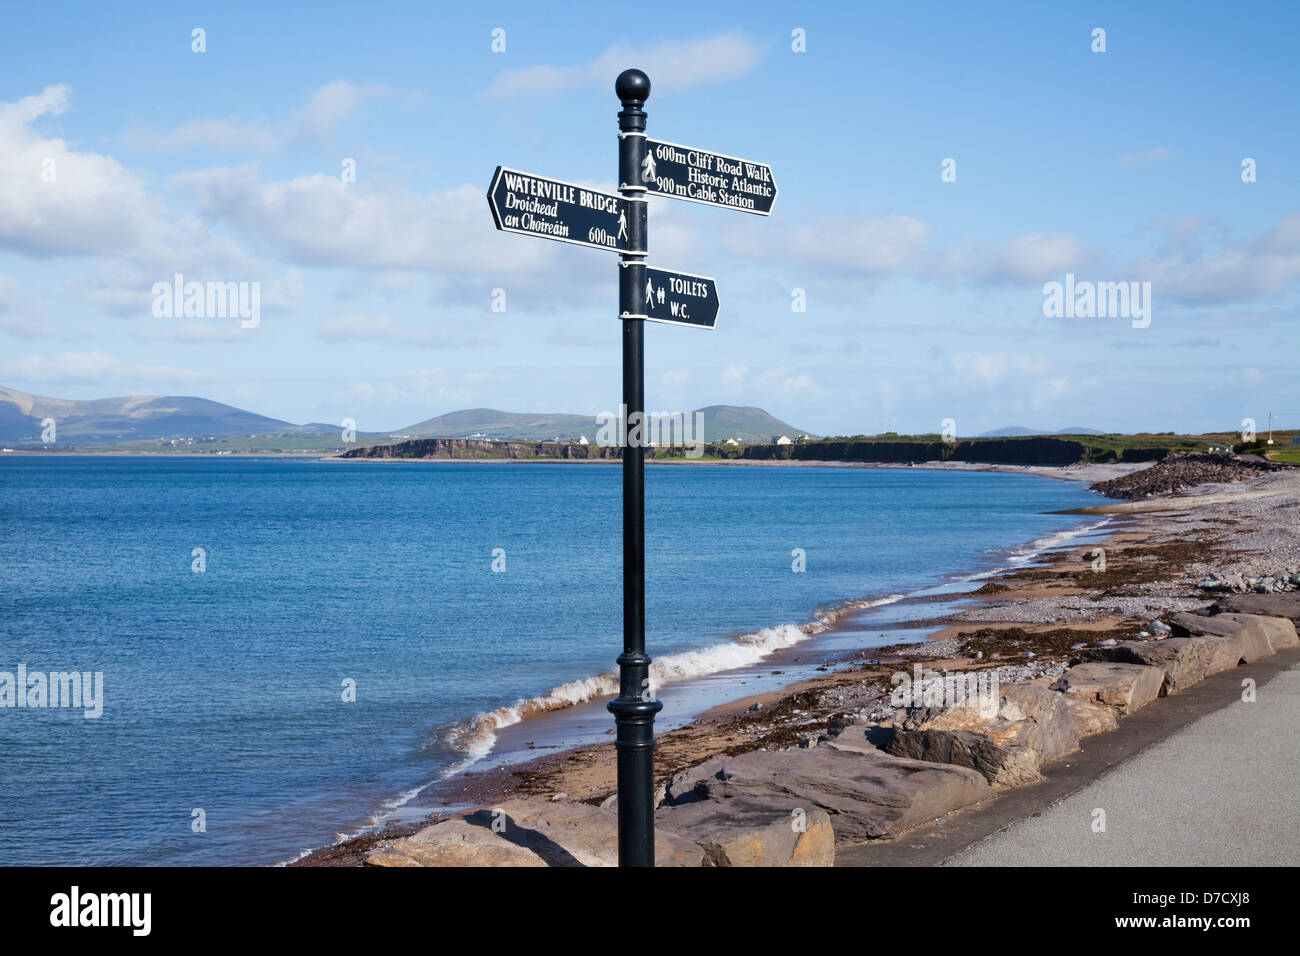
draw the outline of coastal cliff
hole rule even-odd
[[[619,448],[560,442],[503,441],[449,438],[429,438],[412,440],[390,444],[368,446],[345,451],[338,457],[345,458],[464,459],[497,459],[516,460],[539,459],[618,459]]]
[[[1087,462],[1141,462],[1162,460],[1172,449],[1155,445],[1127,447],[1121,450],[1088,441],[1047,436],[958,440],[854,439],[826,439],[786,444],[704,444],[701,451],[705,459],[765,461],[848,462],[901,464],[945,461],[987,464],[1061,466]],[[351,449],[340,454],[341,459],[492,459],[515,460],[548,459],[579,460],[619,459],[621,448],[569,442],[503,441],[457,438],[427,438]],[[682,447],[651,449],[658,460],[683,457]]]

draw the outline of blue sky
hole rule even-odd
[[[52,397],[197,394],[291,421],[355,419],[362,430],[389,430],[462,407],[593,413],[617,406],[620,374],[615,255],[494,230],[484,194],[496,164],[612,189],[616,170],[615,75],[629,65],[650,73],[649,135],[770,163],[781,193],[769,218],[660,198],[650,204],[650,264],[716,277],[723,308],[716,331],[649,325],[647,406],[660,411],[721,403],[755,405],[814,433],[934,432],[949,417],[963,436],[1010,424],[1164,430],[1227,428],[1277,412],[1283,427],[1300,428],[1300,141],[1295,47],[1300,11],[1294,4],[826,4],[809,11],[778,3],[529,5],[316,4],[296,10],[259,5],[37,4],[7,12],[0,57],[0,384]],[[261,283],[262,322],[154,317],[152,286],[180,272],[187,280]],[[1122,317],[1045,318],[1043,285],[1069,274],[1093,282],[1151,282],[1151,325],[1139,329]],[[492,312],[492,289],[506,290],[506,312]],[[192,52],[192,29],[205,30],[206,53]],[[505,53],[491,51],[493,29],[505,29]],[[1243,159],[1255,160],[1256,182],[1242,182]],[[956,182],[940,180],[946,158],[956,160]],[[1092,51],[1094,28],[1105,29],[1106,52]],[[805,31],[806,52],[792,51],[792,30]],[[356,182],[341,181],[344,160],[355,160]],[[806,312],[792,311],[794,289],[804,289]]]

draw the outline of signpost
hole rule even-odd
[[[497,229],[619,252],[619,303],[623,345],[622,423],[623,537],[623,653],[618,657],[620,694],[607,707],[615,715],[618,787],[618,849],[620,866],[654,866],[653,780],[654,717],[663,704],[653,697],[645,641],[645,582],[644,447],[629,445],[629,432],[644,415],[644,325],[647,320],[712,329],[719,310],[718,288],[712,278],[647,266],[647,194],[664,195],[767,216],[777,193],[769,166],[714,153],[646,139],[644,104],[651,90],[648,76],[634,68],[620,73],[614,87],[619,100],[619,192],[616,196],[498,166],[487,193]]]
[[[761,215],[769,215],[777,193],[771,170],[767,165],[668,142],[646,140],[646,154],[643,161],[643,179],[651,188],[652,194],[721,206]]]

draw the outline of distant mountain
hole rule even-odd
[[[333,426],[317,425],[299,426],[202,398],[183,396],[132,396],[80,401],[49,398],[0,387],[0,440],[9,443],[40,442],[43,429],[42,420],[55,419],[58,440],[93,443],[217,436],[264,434],[314,435],[339,430]]]
[[[501,440],[528,440],[575,439],[583,435],[593,441],[600,426],[594,416],[553,413],[526,414],[481,408],[455,411],[398,430],[401,434],[427,438],[453,438],[482,437]],[[718,442],[731,438],[744,442],[766,442],[781,434],[794,439],[805,432],[776,418],[759,408],[723,405],[714,405],[697,410],[703,417],[703,441]]]
[[[1017,437],[1048,434],[1045,431],[1021,426],[1010,426],[982,433],[978,437],[984,438]]]
[[[77,401],[36,396],[0,386],[0,442],[11,444],[40,443],[43,419],[54,418],[59,442],[85,444],[218,437],[339,435],[339,426],[320,423],[297,425],[206,399],[184,396],[133,396]],[[393,432],[407,438],[484,437],[505,440],[575,439],[584,434],[594,442],[599,426],[594,415],[514,413],[482,408],[451,412]],[[703,408],[704,441],[722,441],[731,436],[742,442],[765,442],[780,434],[795,438],[804,432],[757,408],[717,405]],[[370,433],[376,440],[386,435]]]
[[[775,437],[783,435],[793,439],[805,434],[815,437],[820,437],[775,418],[761,408],[725,405],[715,405],[698,409],[704,416],[705,441],[719,442],[731,437],[743,442],[769,442]]]
[[[480,437],[503,440],[548,440],[554,438],[575,438],[584,434],[591,440],[595,439],[596,422],[594,416],[552,413],[514,413],[484,408],[477,408],[450,412],[397,430],[400,434],[423,438],[453,438]]]
[[[983,433],[977,437],[986,438],[1015,437],[1053,435],[1101,435],[1107,432],[1090,428],[1075,426],[1065,428],[1055,431],[1029,428],[1022,426],[1011,426]]]

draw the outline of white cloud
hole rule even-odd
[[[1300,213],[1291,213],[1283,218],[1272,228],[1254,237],[1236,242],[1220,238],[1224,232],[1206,224],[1197,223],[1199,231],[1185,226],[1175,234],[1171,232],[1159,253],[1136,261],[1128,270],[1134,279],[1151,282],[1153,296],[1189,304],[1218,304],[1251,300],[1283,293],[1300,279]],[[1218,241],[1217,248],[1204,249],[1200,236],[1211,233]]]
[[[722,385],[734,394],[738,394],[744,389],[749,370],[747,366],[729,365],[721,371],[720,378]]]
[[[495,400],[500,397],[498,376],[489,373],[450,371],[436,367],[418,369],[386,376],[382,382],[358,381],[328,396],[320,414],[337,421],[346,414],[355,418],[364,430],[380,427],[381,416],[386,419],[385,427],[405,427],[454,408],[472,407],[485,401],[489,395]],[[363,408],[367,411],[365,423],[360,413]]]
[[[1002,243],[973,245],[966,243],[955,244],[947,248],[938,259],[934,274],[981,283],[1016,283],[1037,284],[1061,276],[1068,271],[1077,271],[1094,265],[1098,259],[1074,235],[1064,234],[1030,233]]]
[[[0,275],[0,331],[15,337],[27,339],[37,338],[52,331],[36,318],[35,307],[31,304],[18,283],[9,276]]]
[[[815,394],[821,392],[820,385],[808,374],[785,368],[768,368],[754,374],[754,385],[766,395],[774,394],[781,397],[803,394]]]
[[[1172,159],[1174,154],[1170,149],[1163,147],[1157,147],[1136,153],[1120,155],[1118,161],[1121,166],[1135,166],[1148,165],[1167,161]]]
[[[134,390],[139,381],[168,382],[193,382],[206,377],[190,369],[127,364],[112,354],[97,350],[88,352],[66,351],[52,356],[32,355],[11,360],[0,366],[0,370],[8,381],[19,381],[25,383],[62,384],[128,382]]]
[[[727,234],[723,241],[730,252],[755,258],[809,263],[833,270],[867,274],[903,271],[916,267],[925,241],[931,230],[923,221],[905,215],[891,215],[880,217],[841,217],[812,225],[794,227],[774,236],[763,230],[737,228]]]
[[[639,49],[621,45],[612,46],[594,60],[571,66],[538,65],[502,71],[491,83],[483,96],[493,100],[552,97],[567,90],[585,86],[607,87],[612,92],[614,78],[632,62],[649,75],[653,90],[683,91],[712,83],[723,83],[746,75],[753,70],[763,55],[758,43],[741,31],[734,30],[711,37],[663,43]]]
[[[305,108],[298,114],[293,123],[293,137],[327,140],[338,126],[351,115],[365,100],[388,95],[390,91],[387,87],[377,84],[358,86],[342,80],[336,80],[321,87],[314,93]]]
[[[42,137],[30,127],[38,118],[62,115],[69,107],[69,89],[61,84],[12,103],[0,103],[0,245],[28,255],[118,253],[136,247],[151,230],[157,211],[141,180],[110,156],[74,150],[62,139]]]
[[[173,129],[165,131],[136,129],[123,134],[120,138],[121,144],[129,149],[145,152],[169,153],[196,150],[227,153],[258,152],[274,148],[281,139],[267,124],[260,121],[243,121],[236,119],[216,120],[206,119],[189,121]]]
[[[368,341],[436,348],[468,348],[493,343],[496,339],[491,332],[469,330],[462,326],[447,326],[412,330],[399,327],[386,315],[361,315],[328,316],[319,323],[317,337],[325,342],[340,343]]]
[[[962,353],[951,356],[949,360],[951,382],[959,386],[991,388],[1009,381],[1020,382],[1042,378],[1051,370],[1051,363],[1046,357],[1039,355],[1008,353]]]
[[[221,320],[207,321],[185,321],[173,319],[158,320],[135,319],[129,325],[130,334],[136,339],[142,341],[164,341],[184,343],[204,343],[248,341],[258,334],[255,329],[244,329],[238,321]]]
[[[261,290],[261,307],[270,311],[292,312],[297,306],[305,292],[305,287],[300,273],[295,269],[291,269],[281,278],[273,279],[270,284]]]
[[[201,251],[191,247],[175,251],[176,258],[169,261],[158,261],[166,256],[161,250],[129,260],[108,260],[98,263],[93,270],[72,283],[72,291],[113,315],[142,318],[151,316],[154,299],[153,286],[158,282],[172,284],[177,273],[181,274],[185,282],[257,282],[260,286],[260,308],[266,312],[294,312],[305,291],[302,275],[292,267],[277,279],[270,276],[271,263],[245,257],[235,251],[211,261],[206,269],[195,264],[204,260]],[[137,327],[134,334],[146,338],[177,338],[173,333],[153,334]],[[213,338],[227,338],[224,333],[214,333]],[[190,340],[198,340],[208,336],[195,335]]]
[[[225,153],[253,153],[273,151],[292,141],[327,141],[364,101],[390,95],[392,91],[387,87],[377,84],[361,86],[337,79],[317,89],[303,108],[285,123],[273,124],[263,119],[226,118],[191,120],[171,130],[136,129],[123,134],[120,140],[127,148],[148,152],[172,153],[196,150]]]
[[[230,225],[275,245],[284,257],[303,265],[392,270],[434,270],[447,273],[491,271],[498,274],[531,270],[551,262],[544,243],[517,243],[509,256],[502,256],[480,187],[466,186],[417,196],[394,188],[364,187],[321,174],[276,181],[262,181],[253,165],[215,168],[176,176],[172,185],[190,194],[205,217]]]
[[[1009,283],[1039,284],[1066,271],[1084,268],[1096,262],[1096,257],[1073,235],[1031,233],[1000,243],[960,242],[938,247],[933,241],[936,231],[929,223],[903,213],[876,217],[840,216],[779,230],[734,229],[723,238],[728,251],[752,259],[784,263],[802,263],[839,276],[872,277],[894,275],[948,279],[984,284]]]

